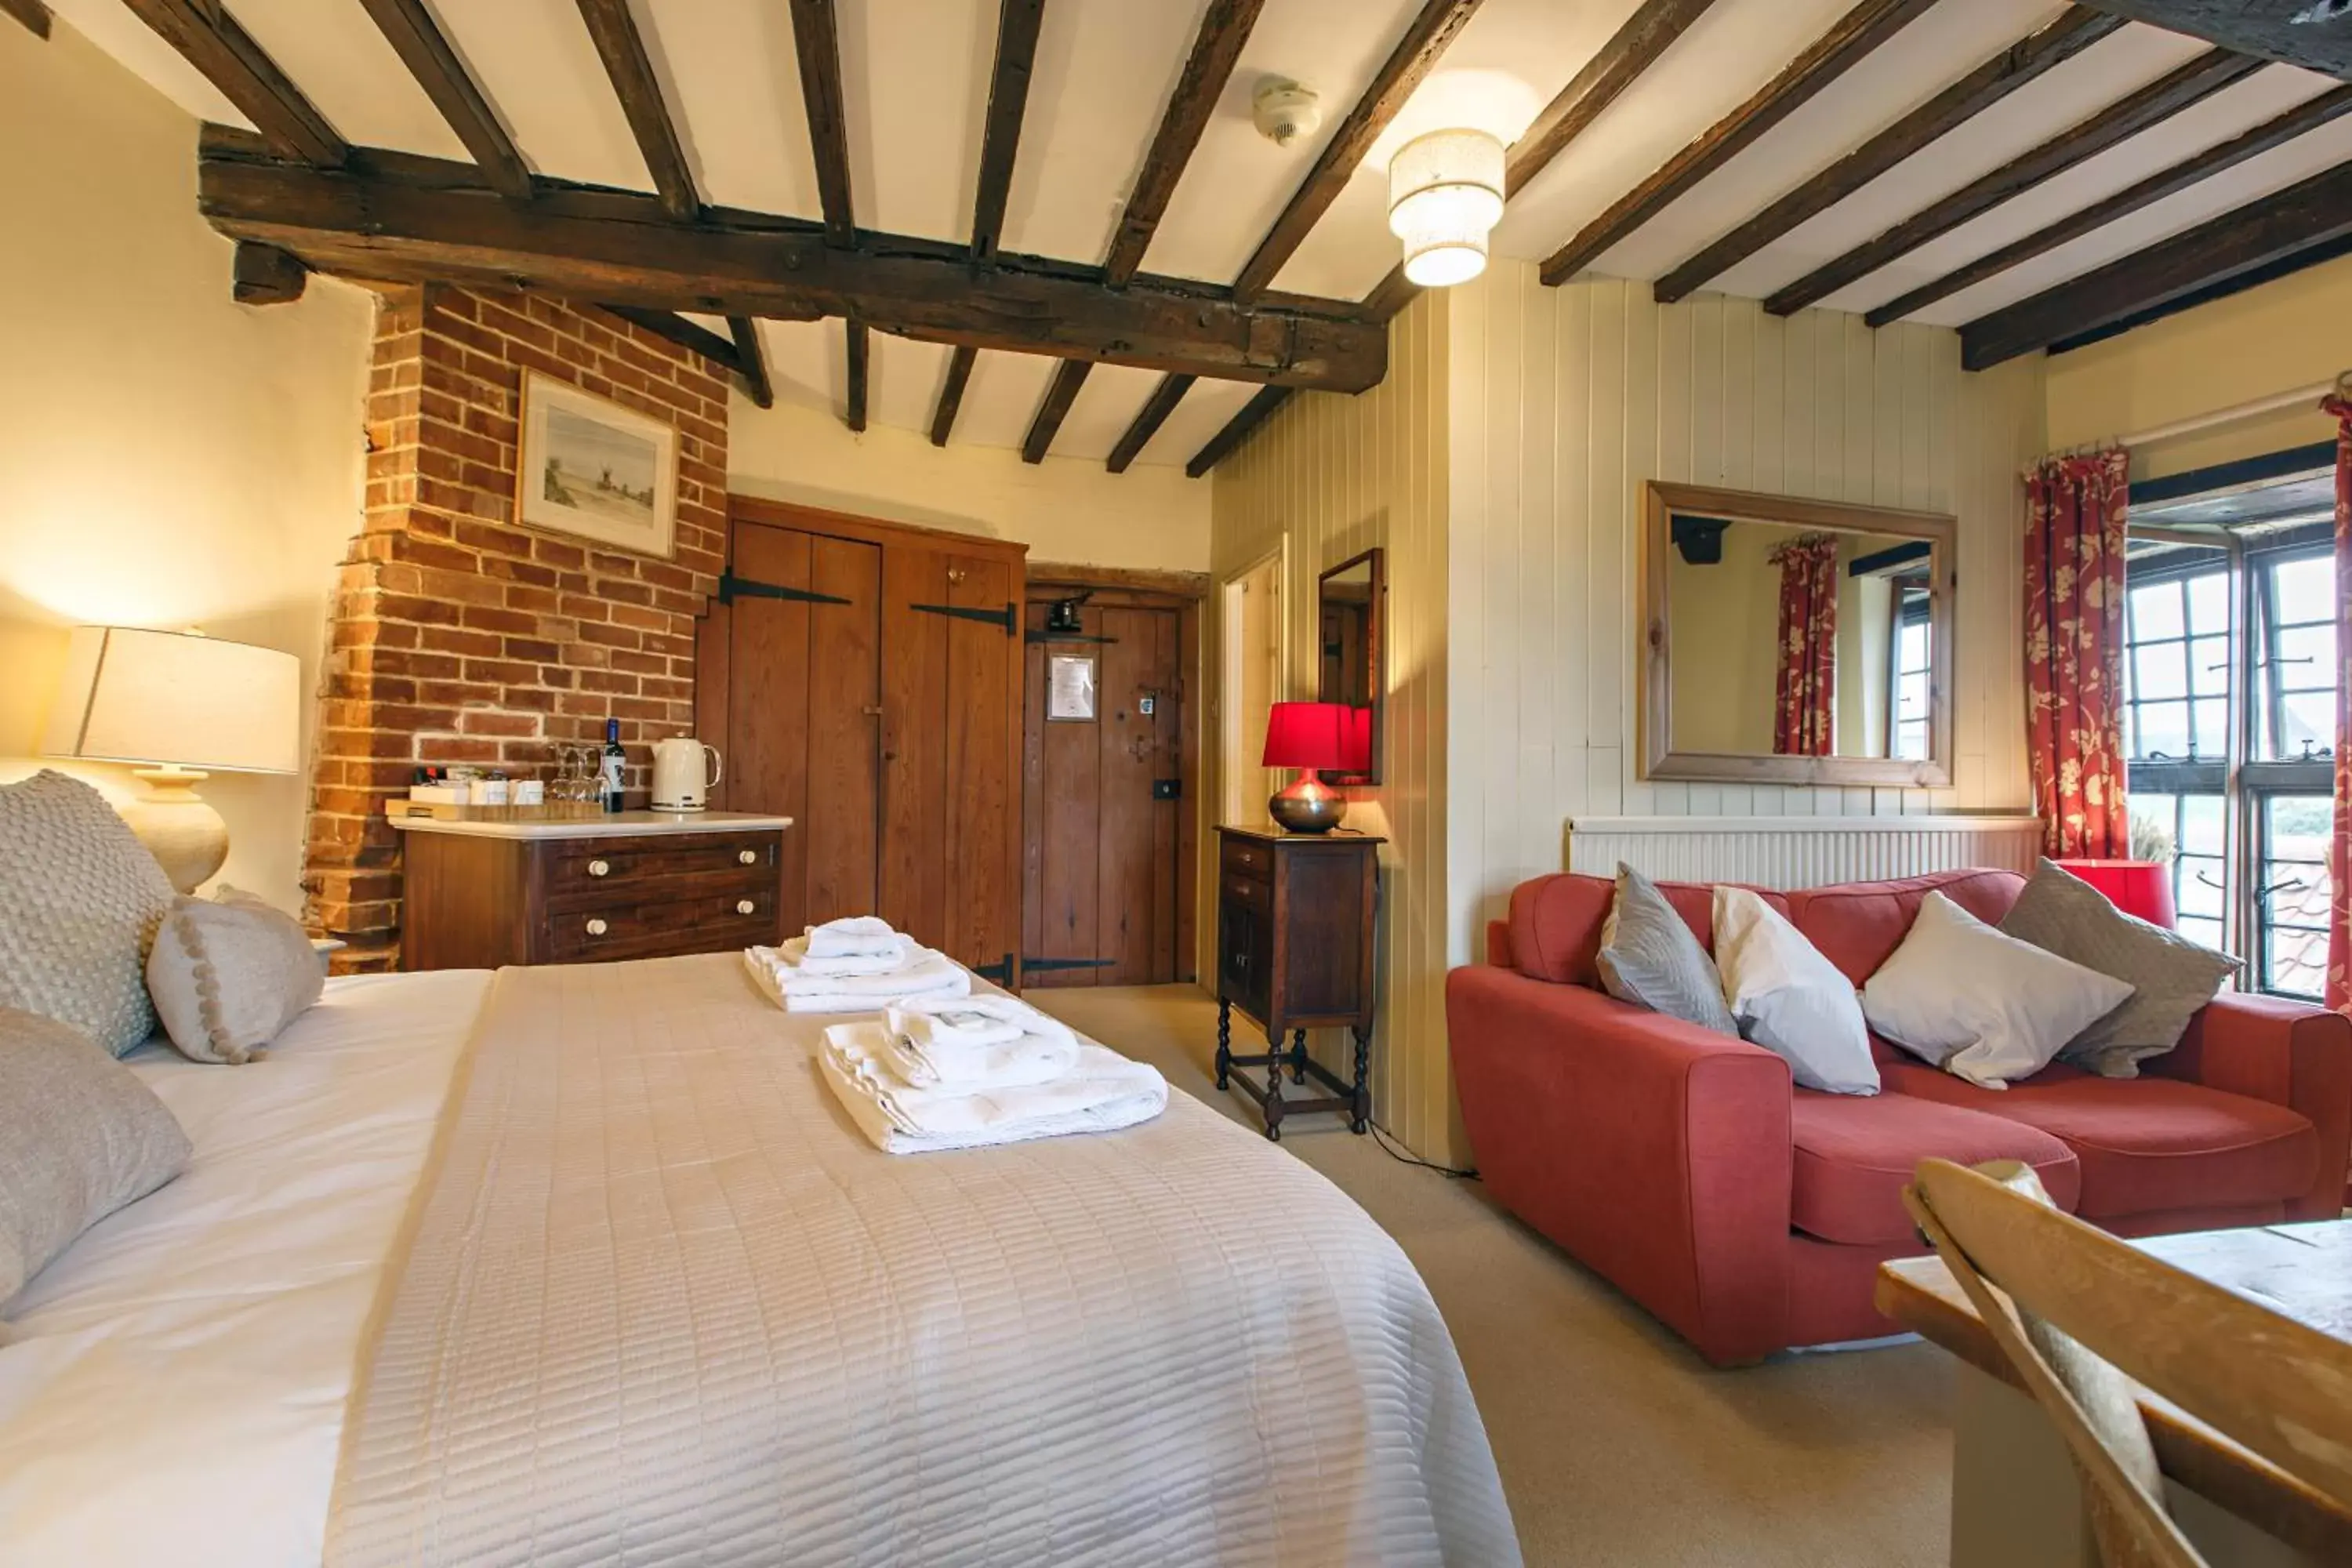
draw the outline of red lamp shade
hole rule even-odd
[[[2168,930],[2175,927],[2177,917],[2169,867],[2157,862],[2126,859],[2093,858],[2067,858],[2054,861],[2059,867],[2101,891],[2117,910]]]
[[[1314,702],[1279,702],[1272,705],[1262,763],[1264,766],[1339,770],[1350,766],[1350,733],[1354,727],[1353,710],[1344,704]],[[1368,749],[1360,743],[1354,750],[1360,752]]]

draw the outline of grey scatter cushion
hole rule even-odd
[[[0,1302],[5,1302],[88,1226],[169,1181],[186,1164],[191,1144],[172,1113],[130,1068],[114,1060],[85,1034],[23,1010],[0,1010]]]
[[[77,780],[47,769],[20,783],[0,785],[0,1008],[20,1009],[70,1025],[118,1056],[147,1038],[156,1023],[142,977],[150,944],[175,894],[163,871],[100,794]]]
[[[2174,1049],[2194,1014],[2210,1001],[2224,982],[2242,966],[2239,961],[2117,910],[2095,889],[2044,858],[1999,929],[2045,951],[2136,987],[2130,998],[2079,1033],[2060,1051],[2059,1059],[2110,1078],[2137,1078],[2138,1062]]]
[[[1739,1030],[1723,997],[1720,975],[1694,934],[1651,880],[1622,863],[1618,869],[1614,902],[1603,931],[1597,964],[1607,992],[1615,997],[1738,1038]]]
[[[169,1037],[182,1053],[195,1061],[240,1064],[249,1060],[320,997],[324,974],[304,931],[293,919],[255,897],[224,887],[215,900],[184,897],[175,900],[155,940],[146,968],[148,988]]]

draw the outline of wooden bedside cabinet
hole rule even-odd
[[[1373,960],[1379,837],[1338,831],[1326,835],[1293,835],[1276,830],[1221,826],[1216,988],[1220,1005],[1215,1080],[1221,1090],[1236,1082],[1264,1111],[1268,1137],[1278,1141],[1283,1119],[1295,1112],[1331,1110],[1346,1114],[1355,1133],[1366,1132],[1370,1121],[1369,1053],[1376,995]],[[1349,1027],[1355,1040],[1352,1082],[1339,1079],[1307,1055],[1307,1028]],[[1231,1013],[1236,1006],[1264,1027],[1270,1048],[1265,1055],[1236,1056],[1231,1050]],[[1300,1086],[1311,1077],[1330,1094],[1286,1100],[1281,1086],[1284,1068]],[[1238,1068],[1265,1068],[1264,1087]]]

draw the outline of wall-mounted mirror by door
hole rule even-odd
[[[1328,784],[1379,784],[1384,679],[1383,660],[1385,586],[1383,550],[1375,547],[1324,571],[1318,581],[1318,701],[1343,704],[1357,710],[1366,764],[1360,770],[1328,771],[1322,775]]]
[[[1943,785],[1950,783],[1950,687],[1953,672],[1952,559],[1957,521],[1949,516],[1653,482],[1648,487],[1642,575],[1647,613],[1643,703],[1645,778],[1855,785]]]

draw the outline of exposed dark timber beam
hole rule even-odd
[[[867,426],[870,331],[865,322],[855,320],[845,321],[845,419],[848,428],[854,432],[863,432]]]
[[[1125,284],[1138,270],[1182,174],[1263,8],[1264,0],[1211,0],[1191,52],[1129,198],[1105,263],[1106,279],[1115,286]]]
[[[1923,285],[1868,312],[1865,321],[1871,328],[1885,326],[2189,187],[2352,111],[2352,85],[2329,90],[2227,142],[2221,142],[1928,283]]]
[[[1045,0],[1002,0],[993,68],[986,111],[971,246],[971,258],[983,265],[992,264],[999,247],[1042,21]]]
[[[1247,303],[1263,294],[1360,165],[1371,145],[1430,72],[1477,8],[1480,0],[1427,0],[1365,91],[1339,124],[1289,202],[1237,277],[1233,289],[1236,300]]]
[[[2264,68],[2264,61],[2214,48],[2081,121],[2063,133],[1990,173],[1770,295],[1764,308],[1781,317],[1811,305],[2060,174],[2111,148]]]
[[[1669,303],[1684,298],[1787,233],[1850,195],[1950,132],[2123,26],[2122,20],[2076,5],[2032,36],[1989,60],[1661,279],[1653,289],[1657,302]]]
[[[700,207],[693,179],[641,36],[625,0],[576,0],[580,13],[592,37],[665,210],[676,218],[691,218]]]
[[[2193,36],[2242,52],[2352,80],[2352,7],[2340,0],[2085,0],[2096,9]]]
[[[326,168],[343,164],[350,147],[230,14],[212,0],[124,0],[130,9],[187,59],[255,125],[272,150],[284,157]]]
[[[1506,199],[1524,186],[1579,136],[1705,12],[1716,0],[1646,0],[1547,106],[1507,153],[1505,183]],[[1421,290],[1405,278],[1400,264],[1363,300],[1367,313],[1384,322],[1402,311]]]
[[[528,201],[531,195],[531,176],[516,146],[422,0],[361,0],[373,19],[422,89],[476,161],[488,183],[509,200]]]
[[[2275,268],[2306,251],[2319,251],[2352,234],[2352,163],[2345,163],[2063,284],[1969,323],[1962,330],[1962,363],[1976,371],[2147,311],[2256,269]]]
[[[308,270],[299,260],[281,249],[249,242],[239,242],[235,247],[233,261],[233,297],[237,303],[258,306],[291,302],[300,298],[307,283]]]
[[[1093,368],[1092,361],[1065,360],[1060,363],[1025,436],[1022,450],[1024,463],[1041,464],[1079,391]]]
[[[772,406],[773,394],[756,321],[747,317],[730,316],[728,321],[737,361],[736,368],[748,394],[758,407],[766,408]]]
[[[13,17],[39,37],[46,39],[50,36],[51,14],[44,0],[0,0],[0,12]]]
[[[363,173],[321,171],[268,158],[247,135],[208,132],[200,160],[199,207],[220,233],[279,246],[320,271],[370,279],[469,282],[659,310],[792,320],[842,315],[917,340],[1108,361],[1149,369],[1354,392],[1377,384],[1386,370],[1386,332],[1349,302],[1276,296],[1245,309],[1220,289],[1141,274],[1123,290],[1105,287],[1096,268],[1008,254],[977,280],[961,246],[865,231],[854,249],[829,246],[817,224],[714,207],[693,225],[673,221],[653,196],[542,182],[529,206],[499,200],[468,165],[370,150]]]
[[[1935,0],[1863,0],[1754,95],[1686,146],[1587,226],[1543,263],[1539,275],[1546,285],[1561,284],[1623,239],[1885,43],[1932,5]]]
[[[1158,384],[1108,456],[1106,466],[1112,474],[1124,472],[1153,437],[1197,379],[1185,374],[1166,376]]]
[[[931,444],[942,447],[948,444],[976,358],[976,351],[967,346],[958,346],[951,353],[936,406],[929,434]]]
[[[1185,467],[1188,477],[1202,478],[1235,449],[1292,395],[1292,388],[1273,386],[1262,389],[1221,429],[1193,455]]]
[[[792,0],[791,10],[801,82],[826,236],[835,245],[849,245],[855,240],[855,223],[835,0]]]
[[[633,323],[673,343],[703,355],[733,374],[746,374],[735,342],[671,311],[608,303],[602,306],[608,313]]]

